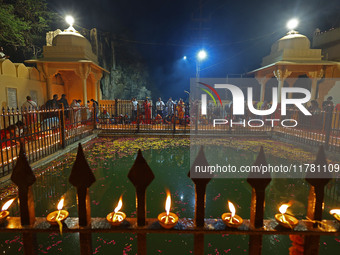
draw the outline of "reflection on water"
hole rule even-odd
[[[172,195],[172,211],[180,217],[194,217],[194,185],[187,176],[190,164],[190,154],[188,146],[162,149],[150,149],[143,152],[144,156],[154,173],[155,178],[147,190],[147,217],[156,218],[159,213],[164,211],[165,195],[165,190],[169,189]],[[95,146],[85,152],[97,180],[90,189],[91,203],[91,213],[93,217],[104,217],[116,207],[119,198],[123,193],[123,207],[121,211],[125,212],[128,217],[136,217],[135,200],[135,189],[128,179],[127,174],[133,163],[136,155],[127,155],[121,158],[110,156],[110,150],[100,149]],[[77,217],[76,198],[75,189],[68,183],[68,179],[74,159],[74,153],[54,163],[55,167],[39,177],[33,186],[37,216],[46,216],[49,212],[54,211],[61,196],[65,196],[65,209],[69,211],[71,217]],[[251,189],[245,179],[214,179],[207,185],[206,208],[206,218],[219,218],[223,212],[227,212],[227,200],[232,201],[236,205],[237,214],[244,218],[250,218],[250,207]],[[304,180],[294,179],[273,179],[266,191],[266,201],[265,218],[273,218],[278,211],[278,206],[283,202],[293,201],[290,211],[300,219],[306,216],[306,206],[309,187]],[[193,235],[156,235],[148,234],[148,254],[190,254],[193,250]],[[108,234],[101,234],[93,233],[93,246],[95,254],[136,254],[137,249],[136,235]],[[230,254],[248,254],[248,236],[214,235],[207,235],[205,239],[205,254],[222,254],[230,252]],[[38,234],[39,253],[58,254],[79,254],[78,234],[64,234],[61,238],[60,234]],[[212,156],[223,162],[238,165],[252,164],[256,157],[255,153],[227,148],[212,155],[207,154],[208,161]],[[263,254],[287,254],[291,242],[288,236],[264,236]],[[2,252],[6,254],[23,254],[19,235],[2,234],[0,238]],[[339,243],[332,237],[322,237],[321,253],[339,249]],[[324,218],[331,218],[327,213],[331,207],[335,207],[337,201],[326,197]],[[267,162],[273,164],[284,163],[284,159],[268,157]],[[16,206],[11,209],[11,215],[18,215]]]

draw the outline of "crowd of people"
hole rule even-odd
[[[189,119],[189,105],[185,103],[181,98],[177,101],[172,100],[171,96],[165,104],[160,97],[153,106],[151,99],[147,98],[142,102],[140,104],[135,97],[131,99],[131,117],[130,122],[133,124],[139,123],[140,124],[163,124],[161,123],[169,124],[173,123],[182,124],[188,124],[190,120]]]
[[[64,118],[65,124],[69,124],[68,127],[74,127],[80,125],[84,120],[86,121],[93,118],[93,109],[98,110],[98,102],[93,99],[87,102],[87,107],[81,106],[81,100],[73,100],[70,105],[64,93],[59,100],[58,95],[54,94],[52,99],[48,100],[40,109],[45,110],[43,111],[37,112],[38,106],[36,102],[29,96],[26,97],[26,101],[22,105],[22,110],[21,115],[16,115],[16,118],[12,117],[5,118],[5,122],[8,126],[0,130],[1,138],[1,146],[4,148],[13,145],[17,145],[26,139],[34,139],[34,133],[38,134],[41,131],[54,129],[59,127],[60,111],[52,111],[56,109],[61,109],[64,114]]]

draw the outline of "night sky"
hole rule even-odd
[[[208,53],[208,58],[202,62],[200,77],[222,78],[229,74],[241,74],[260,67],[262,58],[270,53],[270,47],[278,39],[285,35],[287,31],[285,24],[292,17],[299,18],[300,24],[297,30],[311,39],[315,29],[319,28],[323,31],[331,28],[340,26],[340,0],[292,0],[264,1],[242,0],[237,1],[225,0],[157,0],[98,0],[94,1],[86,0],[47,0],[50,9],[60,14],[61,18],[67,14],[74,15],[76,28],[84,27],[90,29],[95,27],[103,31],[125,34],[141,52],[148,66],[153,82],[159,89],[162,96],[167,97],[171,95],[177,97],[185,97],[184,89],[189,89],[189,78],[195,76],[196,61],[195,54],[203,47]],[[202,21],[202,30],[198,30],[200,18]],[[183,55],[187,55],[187,61],[183,60]]]

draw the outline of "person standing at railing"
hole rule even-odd
[[[325,117],[324,130],[327,132],[331,128],[332,124],[332,113],[334,108],[333,97],[331,96],[329,96],[326,101],[325,100],[322,104],[322,108],[325,112]]]
[[[177,110],[178,114],[179,124],[182,124],[183,122],[185,110],[185,106],[183,101],[180,97],[178,104],[177,105]]]
[[[99,104],[96,100],[92,99],[90,101],[92,102],[92,106],[95,111],[96,115],[96,121],[98,116],[99,110]]]
[[[157,102],[156,103],[156,111],[157,109],[156,113],[157,112],[156,116],[159,115],[163,118],[163,113],[165,105],[163,101],[162,102],[161,97],[159,97]]]
[[[32,100],[30,96],[27,96],[26,98],[26,102],[24,102],[23,106],[22,104],[23,109],[32,110],[37,110],[37,103]]]
[[[24,122],[26,126],[30,126],[31,125],[37,121],[37,117],[36,113],[28,113],[29,112],[36,111],[38,107],[37,106],[36,102],[33,101],[30,96],[28,96],[26,97],[26,101],[22,106],[22,110],[26,112],[27,114],[23,115],[24,119]]]
[[[132,106],[132,110],[131,117],[132,121],[136,121],[137,117],[138,105],[138,100],[137,102],[136,98],[132,98],[131,101]]]
[[[62,94],[62,95],[61,99],[57,101],[59,106],[63,109],[64,115],[66,118],[67,120],[69,117],[69,110],[68,112],[69,105],[65,94]]]
[[[166,113],[167,117],[169,115],[173,115],[174,113],[174,106],[175,104],[173,100],[172,101],[172,97],[170,97],[166,104],[167,111],[167,115]]]
[[[80,106],[79,102],[75,99],[74,99],[70,106],[72,108],[73,118],[72,118],[74,123],[73,123],[76,127],[80,121],[81,114],[80,110]]]
[[[45,105],[46,109],[58,109],[59,107],[58,100],[58,96],[59,95],[55,94],[53,95],[53,99],[48,100]]]
[[[150,124],[151,122],[151,105],[148,98],[146,98],[143,104],[145,113],[145,122],[146,124]]]

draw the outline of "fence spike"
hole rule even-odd
[[[267,186],[271,181],[271,176],[269,172],[263,174],[259,172],[253,172],[248,175],[247,182],[251,185],[252,189],[251,208],[250,220],[252,227],[259,228],[263,226],[264,207],[265,197],[265,190]],[[261,146],[260,151],[253,165],[256,166],[266,166],[267,164],[264,151],[263,146]]]
[[[248,175],[247,182],[251,185],[252,189],[251,203],[250,210],[251,210],[250,215],[250,223],[251,227],[256,228],[262,228],[263,226],[264,211],[265,205],[265,190],[267,186],[271,181],[271,176],[268,172],[264,174],[260,173],[253,172]],[[262,252],[262,236],[258,235],[250,235],[249,240],[249,254],[254,255],[260,255]],[[256,166],[266,166],[267,164],[264,151],[263,146],[261,146],[260,151],[253,165]]]
[[[36,178],[28,162],[25,151],[24,143],[20,143],[20,148],[19,157],[13,170],[11,177],[12,182],[18,186],[18,190],[20,205],[20,216],[22,225],[33,225],[35,221],[34,200],[33,195],[32,186],[36,180]]]
[[[86,226],[90,225],[91,221],[91,208],[90,203],[89,188],[96,180],[94,175],[86,160],[81,144],[79,142],[78,150],[75,162],[73,166],[69,179],[70,183],[77,188],[78,205],[78,209],[79,225],[82,226]]]
[[[308,171],[306,175],[306,181],[311,185],[308,198],[307,215],[308,218],[313,221],[321,221],[322,219],[323,206],[324,196],[324,188],[327,183],[332,179],[330,172],[324,170],[323,166],[325,166],[328,171],[328,165],[323,146],[321,145],[319,148],[316,159],[314,162],[315,167],[320,166],[321,171],[320,174],[317,170],[313,171]],[[304,249],[304,254],[318,254],[320,240],[320,236],[305,236]],[[318,223],[314,223],[313,226],[314,228],[318,227]]]
[[[146,217],[146,189],[154,179],[154,175],[151,169],[144,158],[140,149],[139,150],[136,159],[128,174],[128,177],[136,189],[136,194],[137,216],[137,222],[138,226],[144,226]]]
[[[209,182],[210,182],[211,178],[209,174],[207,174],[206,178],[195,178],[190,176],[190,172],[195,171],[195,166],[209,166],[209,162],[208,164],[204,151],[203,146],[201,146],[198,154],[188,174],[188,177],[191,178],[195,185],[195,222],[196,226],[200,227],[204,226],[205,211],[206,193],[206,187]]]

